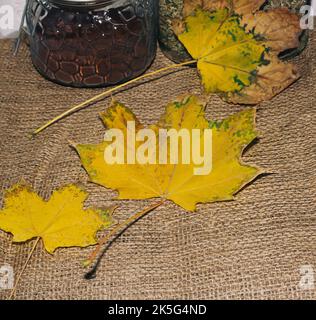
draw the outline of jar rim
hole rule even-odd
[[[99,6],[110,4],[121,0],[46,0],[49,2],[53,4],[80,8],[84,7]]]

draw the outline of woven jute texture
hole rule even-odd
[[[316,270],[315,145],[315,88],[316,38],[314,34],[307,50],[297,60],[303,77],[279,96],[258,106],[257,125],[261,133],[260,141],[246,152],[244,160],[262,167],[273,174],[262,177],[240,192],[234,202],[198,205],[198,212],[189,213],[172,203],[167,203],[133,225],[111,246],[102,259],[96,279],[84,280],[85,271],[81,264],[93,248],[60,249],[52,256],[46,253],[40,244],[36,249],[18,287],[16,299],[25,299],[316,299],[316,290],[312,285],[312,273],[302,278],[302,267],[309,266],[306,270]],[[83,183],[90,194],[86,207],[119,205],[120,209],[115,214],[115,219],[119,222],[156,201],[116,201],[115,192],[90,183],[75,151],[69,146],[69,142],[96,143],[103,139],[104,129],[98,116],[108,105],[110,99],[105,99],[61,121],[33,139],[28,136],[31,131],[75,104],[99,93],[102,89],[90,90],[65,88],[45,80],[32,68],[27,47],[23,46],[17,58],[11,56],[11,41],[1,41],[0,46],[0,161],[1,200],[5,189],[23,178],[31,184],[39,194],[47,199],[55,188],[74,182]],[[129,106],[146,125],[157,121],[169,101],[188,92],[201,94],[200,84],[195,68],[185,68],[152,80],[144,82],[116,94],[115,98]],[[11,235],[0,231],[0,265],[12,265],[17,276],[22,267],[33,243],[11,244]],[[245,108],[226,104],[215,96],[210,99],[207,109],[208,118],[220,119]],[[151,69],[155,70],[171,63],[159,52]],[[0,297],[4,299],[9,295],[9,290],[0,290]]]

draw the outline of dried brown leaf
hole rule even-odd
[[[289,86],[299,78],[299,74],[295,65],[291,63],[281,62],[275,55],[271,55],[268,57],[270,64],[259,67],[255,82],[251,85],[245,88],[239,92],[231,92],[224,96],[224,99],[230,102],[237,104],[257,104],[263,101],[268,100],[272,98],[281,92]]]
[[[263,36],[265,40],[266,46],[270,48],[273,52],[279,53],[285,50],[298,47],[299,45],[299,37],[302,31],[300,27],[300,20],[298,15],[289,11],[287,8],[279,8],[266,11],[260,11],[254,14],[249,14],[243,17],[242,22],[246,27],[247,32],[254,30],[255,33]]]

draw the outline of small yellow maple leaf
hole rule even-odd
[[[176,164],[138,164],[109,164],[104,159],[104,154],[109,142],[105,141],[95,145],[74,145],[92,182],[119,191],[119,199],[138,199],[159,198],[171,200],[187,210],[195,210],[196,204],[200,203],[231,200],[240,189],[259,175],[262,171],[256,167],[244,164],[240,158],[244,148],[256,138],[257,134],[255,128],[255,110],[251,109],[240,112],[220,122],[207,121],[204,114],[205,106],[196,96],[187,96],[171,103],[167,106],[165,114],[161,118],[158,124],[150,127],[155,133],[158,140],[158,129],[176,129],[179,133],[180,129],[198,129],[202,132],[206,129],[212,129],[213,137],[212,168],[211,172],[205,175],[194,175],[194,162],[187,164],[180,163]],[[136,131],[143,128],[132,112],[125,106],[116,102],[112,102],[112,106],[100,116],[108,129],[120,129],[126,134],[128,121],[136,121]],[[125,142],[123,147],[126,151],[127,146]],[[179,155],[181,153],[179,144]]]
[[[63,247],[84,247],[96,244],[96,232],[103,228],[108,227],[112,224],[111,214],[105,210],[101,210],[83,209],[83,204],[87,197],[87,193],[77,186],[73,185],[69,185],[58,190],[54,191],[49,201],[45,201],[28,186],[24,183],[20,183],[15,185],[5,193],[4,202],[4,207],[0,212],[0,229],[13,234],[13,242],[24,242],[30,239],[37,238],[42,238],[46,250],[50,253],[54,252],[56,248]]]
[[[186,0],[184,7],[184,19],[174,21],[174,30],[180,40],[197,63],[204,87],[207,93],[218,93],[226,100],[233,103],[256,104],[272,98],[298,79],[299,75],[296,67],[292,64],[283,62],[278,59],[278,54],[284,50],[298,47],[301,30],[298,16],[286,9],[274,9],[267,12],[257,11],[264,1],[236,0],[203,1],[199,0]]]

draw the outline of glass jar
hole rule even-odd
[[[59,84],[76,87],[97,87],[115,84],[126,81],[143,73],[149,66],[154,58],[156,50],[158,15],[158,0],[28,0],[26,15],[27,28],[30,38],[30,48],[32,61],[36,69],[46,78]]]
[[[189,54],[185,48],[178,39],[173,31],[172,26],[173,20],[181,18],[184,4],[184,0],[160,0],[160,12],[159,41],[160,47],[164,54],[171,60],[177,63],[183,62],[192,59]]]

